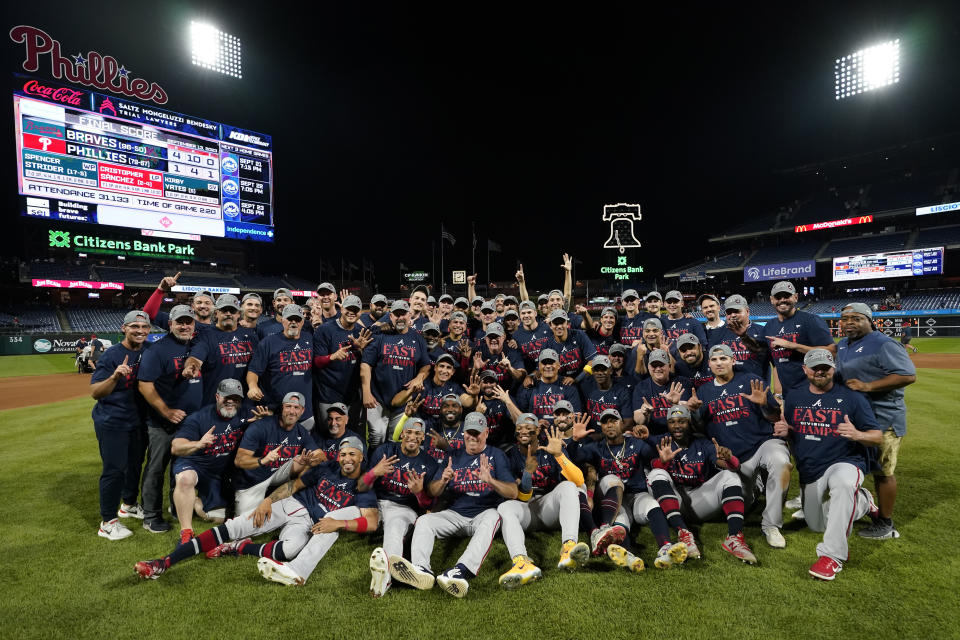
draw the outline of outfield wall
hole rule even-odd
[[[0,355],[33,355],[55,353],[73,354],[76,350],[75,344],[81,337],[89,339],[91,332],[78,332],[74,333],[44,333],[0,336]],[[123,336],[119,333],[97,333],[98,337],[116,343],[122,340]]]

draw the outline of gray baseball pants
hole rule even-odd
[[[851,463],[839,462],[828,467],[824,474],[814,483],[803,485],[801,489],[804,516],[807,524],[812,531],[824,532],[823,541],[816,546],[817,556],[827,556],[842,563],[848,559],[848,538],[852,530],[853,522],[867,514],[873,506],[873,499],[868,490],[861,488],[864,476],[862,471]],[[823,497],[829,492],[829,499],[824,502]]]
[[[436,538],[444,538],[454,536],[467,536],[471,538],[469,543],[457,562],[463,565],[476,575],[489,551],[502,520],[496,508],[490,508],[471,518],[462,515],[450,509],[421,516],[416,522],[412,539],[411,562],[430,571],[430,559]]]
[[[243,514],[256,508],[272,489],[286,482],[289,478],[293,462],[289,460],[282,465],[265,480],[249,488],[235,491],[235,506],[234,513],[238,515]]]
[[[762,468],[767,469],[767,477],[765,487],[765,505],[761,519],[761,527],[775,526],[780,529],[783,525],[783,507],[786,493],[789,487],[791,466],[789,450],[785,441],[775,438],[771,438],[762,444],[756,452],[746,461],[741,460],[739,470],[741,476],[754,482],[745,482],[744,500],[747,508],[753,501],[753,488],[757,472]]]
[[[723,492],[727,487],[743,486],[741,478],[734,472],[729,470],[723,470],[709,479],[699,487],[694,488],[682,487],[683,497],[679,493],[669,473],[665,469],[654,468],[646,475],[650,484],[655,481],[668,481],[675,494],[669,497],[675,498],[681,505],[681,513],[685,518],[692,516],[698,521],[704,522],[722,514]]]
[[[393,555],[403,556],[403,542],[407,533],[417,520],[417,514],[414,509],[389,500],[379,500],[378,504],[380,509],[383,528],[383,549],[388,558]]]
[[[527,502],[512,500],[501,503],[497,508],[502,520],[502,535],[511,558],[521,555],[527,555],[524,531],[528,529],[554,529],[559,525],[563,542],[570,540],[576,541],[578,537],[579,515],[579,501],[577,487],[570,481],[564,480],[546,494],[534,496]]]
[[[629,531],[633,523],[641,524],[647,524],[649,520],[648,514],[652,509],[659,508],[659,503],[648,493],[628,493],[624,491],[620,508],[612,524],[619,524]],[[624,487],[621,479],[612,474],[608,474],[599,480],[595,496],[605,494],[608,490],[617,486]]]

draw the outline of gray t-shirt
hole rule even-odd
[[[893,374],[908,376],[916,374],[916,370],[904,348],[888,336],[879,331],[873,331],[862,338],[851,343],[847,338],[842,338],[838,344],[837,363],[837,372],[841,380],[857,379],[866,382],[871,382]],[[904,399],[904,387],[889,391],[866,393],[880,425],[885,429],[892,426],[897,436],[903,436],[906,431],[906,409]]]

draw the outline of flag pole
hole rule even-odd
[[[443,231],[444,229],[442,221],[441,223],[441,242],[440,240],[441,248],[441,272],[440,276],[441,288],[441,296],[445,291],[444,264],[444,244]]]

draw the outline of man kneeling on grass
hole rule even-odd
[[[171,554],[159,559],[138,562],[134,569],[141,578],[155,579],[175,563],[205,552],[208,558],[230,555],[251,555],[259,557],[258,569],[263,578],[288,585],[303,585],[319,562],[337,539],[339,529],[360,533],[377,528],[378,516],[376,497],[372,491],[358,492],[357,487],[363,459],[363,445],[356,437],[347,437],[340,443],[338,460],[316,466],[279,487],[259,504],[256,509],[229,520],[179,545]],[[279,539],[265,544],[254,544],[249,537],[281,529]]]

